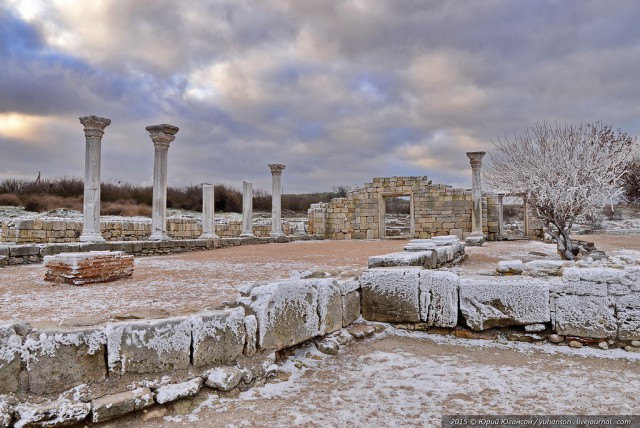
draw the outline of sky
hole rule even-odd
[[[85,139],[79,117],[93,114],[113,120],[102,139],[102,182],[152,183],[154,149],[145,126],[166,123],[180,127],[168,154],[169,186],[218,182],[240,188],[243,180],[254,182],[254,188],[271,190],[270,162],[286,164],[282,179],[285,193],[327,191],[336,186],[357,186],[381,176],[428,176],[433,182],[468,188],[472,180],[467,151],[490,151],[497,136],[512,135],[537,122],[580,123],[601,120],[635,136],[640,135],[640,3],[634,0],[437,1],[419,0],[249,0],[187,2],[163,0],[0,0],[0,178],[35,179],[39,170],[44,178],[84,175]]]

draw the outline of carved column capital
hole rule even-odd
[[[271,171],[272,175],[278,175],[283,173],[281,172],[285,169],[285,165],[281,164],[268,164],[269,167]]]
[[[482,158],[485,156],[486,152],[468,152],[466,153],[470,160],[470,162],[472,169],[476,169],[481,167],[482,165]]]
[[[178,132],[179,128],[175,126],[166,124],[159,124],[161,125],[147,126],[145,129],[149,132],[151,140],[156,148],[159,148],[164,150],[168,150],[170,143],[175,140],[175,134]]]
[[[81,123],[84,127],[85,138],[96,137],[101,138],[104,134],[104,129],[111,124],[111,120],[106,118],[100,117],[93,115],[81,117],[79,119]]]

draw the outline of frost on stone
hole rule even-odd
[[[27,336],[22,347],[23,357],[27,364],[27,369],[30,369],[31,362],[43,357],[55,358],[57,349],[63,346],[72,346],[77,348],[86,347],[86,353],[89,355],[94,355],[102,349],[107,342],[107,336],[105,330],[101,328],[89,328],[91,329],[73,330],[66,331],[56,330],[47,330],[39,332],[33,332]]]
[[[468,326],[475,330],[482,330],[493,327],[541,323],[550,322],[549,289],[549,284],[541,281],[520,279],[516,280],[479,280],[465,279],[460,281],[459,295],[460,299],[460,310]]]
[[[192,327],[193,365],[200,366],[222,364],[232,363],[243,351],[246,335],[244,325],[244,317],[245,313],[242,307],[237,308],[203,312],[190,317]]]
[[[317,308],[319,319],[319,326],[318,330],[320,335],[324,335],[342,329],[342,305],[341,292],[340,288],[335,280],[327,279],[317,279],[310,282],[316,289],[318,294]]]
[[[432,251],[405,251],[403,252],[399,252],[376,256],[369,257],[368,267],[371,268],[387,267],[402,266],[423,266],[427,260],[431,259],[432,255]]]
[[[571,262],[559,260],[534,260],[524,264],[523,274],[527,276],[535,277],[558,276],[562,275],[564,268],[571,265]]]
[[[458,319],[458,289],[459,279],[457,275],[451,272],[430,270],[424,270],[420,272],[420,318],[430,326],[445,327],[455,327]]]
[[[214,389],[224,391],[229,391],[239,384],[244,374],[242,370],[235,367],[219,367],[213,369],[206,374],[205,384]]]
[[[618,338],[621,340],[640,340],[640,293],[634,293],[634,294],[623,296],[618,299],[615,306],[618,325]]]
[[[45,427],[68,426],[82,421],[88,416],[92,406],[88,403],[74,402],[63,399],[55,401],[38,404],[23,403],[15,406],[15,410],[17,421],[14,426],[18,428],[34,426]]]
[[[557,334],[597,338],[612,338],[616,336],[617,332],[617,324],[614,311],[614,305],[608,297],[566,295],[555,298],[555,325]]]
[[[3,399],[3,396],[0,396],[0,428],[8,428],[10,425],[13,413],[13,407],[8,402]]]
[[[0,324],[0,369],[5,365],[11,362],[20,355],[22,344],[21,336],[17,335],[12,322],[7,324]]]
[[[258,344],[260,348],[279,350],[305,341],[319,335],[320,318],[318,308],[318,291],[311,280],[291,280],[289,281],[275,282],[254,288],[251,292],[251,301],[248,308],[255,314],[258,324]]]
[[[255,355],[257,347],[257,333],[258,327],[257,320],[255,315],[249,315],[244,318],[244,323],[246,339],[245,340],[245,346],[243,352],[247,356],[251,356]]]
[[[174,401],[183,398],[195,396],[200,390],[203,384],[203,378],[197,377],[189,381],[176,384],[172,384],[160,387],[155,392],[155,398],[157,403],[162,404]]]
[[[521,274],[524,269],[524,263],[520,260],[502,260],[504,261],[499,261],[496,268],[496,272],[500,274],[507,275],[517,275]]]
[[[362,291],[362,314],[364,318],[371,321],[392,322],[420,322],[419,293],[419,277],[421,269],[411,268],[381,268],[365,270],[360,279]]]
[[[563,274],[563,282],[590,282],[602,284],[611,283],[630,284],[633,282],[627,271],[622,269],[602,268],[585,268],[571,267],[569,268],[565,268]]]

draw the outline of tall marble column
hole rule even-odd
[[[86,140],[85,161],[84,191],[83,214],[83,229],[80,237],[80,241],[85,242],[100,242],[104,240],[100,232],[100,175],[101,153],[101,141],[104,134],[104,129],[111,123],[110,119],[100,117],[92,115],[78,118],[84,127],[84,131]]]
[[[149,133],[155,148],[153,186],[152,220],[150,240],[169,240],[166,230],[166,211],[167,189],[167,156],[170,143],[175,140],[175,135],[179,129],[178,127],[166,124],[159,124],[161,125],[149,126],[145,128]]]
[[[504,206],[504,199],[505,193],[503,192],[497,192],[499,208],[498,206],[498,224],[499,230],[498,237],[500,238],[503,236],[504,232],[504,218],[503,214]]]
[[[253,200],[252,183],[243,181],[243,207],[242,232],[240,237],[255,237],[252,230],[253,204]]]
[[[472,200],[473,204],[472,211],[472,233],[466,240],[467,245],[474,245],[481,246],[484,242],[484,235],[482,229],[482,208],[481,171],[482,159],[487,152],[466,152],[467,156],[469,157],[472,170]]]
[[[282,189],[281,180],[282,172],[285,168],[285,165],[281,164],[269,164],[272,176],[272,219],[270,237],[277,237],[285,235],[282,230],[281,207],[281,195]]]
[[[214,207],[214,186],[210,184],[203,184],[202,188],[203,190],[203,205],[202,218],[203,234],[199,237],[202,239],[215,239],[220,238],[215,234]]]

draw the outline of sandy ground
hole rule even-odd
[[[389,327],[380,337],[352,343],[336,357],[320,356],[311,346],[300,350],[283,365],[281,377],[288,377],[288,381],[268,384],[231,397],[222,397],[212,391],[204,391],[195,398],[156,408],[102,426],[109,427],[290,427],[438,427],[443,414],[455,415],[526,414],[637,414],[640,407],[640,395],[638,391],[640,354],[631,354],[621,350],[607,351],[586,348],[575,350],[567,347],[461,339],[415,332],[408,333]]]

